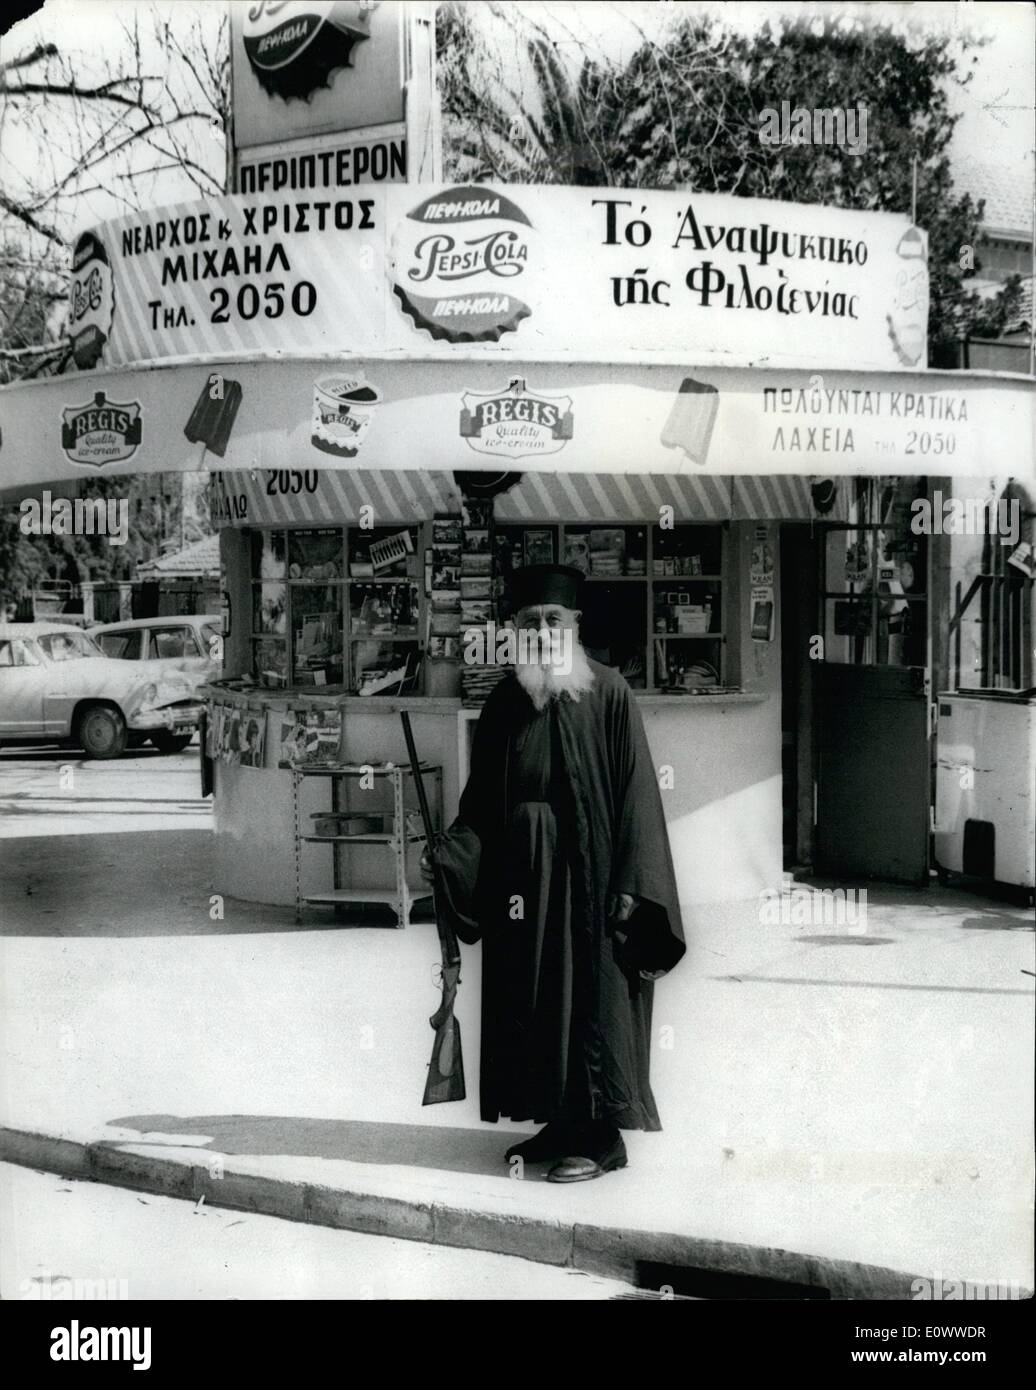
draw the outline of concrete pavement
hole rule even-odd
[[[689,957],[656,990],[653,1080],[665,1131],[627,1136],[631,1167],[593,1183],[557,1188],[535,1167],[516,1181],[501,1160],[514,1132],[477,1118],[479,948],[467,948],[459,1001],[469,1092],[466,1102],[422,1109],[420,1102],[432,1035],[426,1021],[436,1005],[434,928],[343,927],[316,913],[298,929],[287,911],[222,900],[208,865],[207,831],[21,837],[0,844],[5,1066],[0,1153],[17,1162],[296,1219],[512,1254],[644,1282],[666,1278],[649,1264],[689,1266],[784,1282],[835,1297],[908,1296],[914,1276],[1031,1284],[1032,912],[961,892],[870,888],[865,927],[828,922],[819,898],[792,917],[748,903],[688,914]]]

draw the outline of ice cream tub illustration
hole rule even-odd
[[[380,393],[362,376],[328,375],[315,382],[311,442],[316,448],[338,457],[351,458],[357,455],[369,430],[381,398]]]

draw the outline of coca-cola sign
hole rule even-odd
[[[370,15],[377,6],[377,0],[259,0],[248,6],[243,25],[242,36],[248,60],[259,82],[268,93],[285,98],[305,98],[316,89],[326,85],[334,70],[352,65],[352,52],[356,43],[370,37]]]

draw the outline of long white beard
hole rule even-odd
[[[567,673],[562,673],[557,666],[549,663],[516,663],[514,673],[519,684],[531,699],[537,711],[542,710],[550,700],[567,696],[578,703],[582,693],[592,687],[595,677],[584,648],[573,636],[571,668]]]

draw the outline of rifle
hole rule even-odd
[[[417,791],[428,855],[433,872],[433,900],[442,959],[442,996],[439,1008],[429,1020],[435,1034],[422,1105],[465,1099],[466,1095],[464,1077],[460,1026],[453,1013],[456,994],[460,979],[461,955],[456,935],[441,906],[446,900],[442,879],[442,871],[436,855],[436,839],[408,713],[400,711],[410,764]]]

